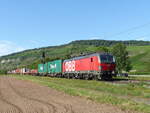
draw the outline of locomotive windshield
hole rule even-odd
[[[115,61],[114,57],[111,55],[100,55],[100,59],[102,63],[114,63]]]

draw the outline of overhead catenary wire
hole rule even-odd
[[[106,38],[111,37],[111,38],[114,37],[124,34],[128,33],[135,30],[140,29],[149,25],[150,25],[150,22],[137,26],[127,29],[123,31],[121,31],[117,33],[107,36]]]

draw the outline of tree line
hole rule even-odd
[[[76,40],[78,41],[73,41],[69,44],[82,44],[87,45],[102,46],[112,46],[116,44],[121,43],[127,46],[141,46],[150,45],[150,41],[139,41],[135,40],[123,41],[107,40]]]

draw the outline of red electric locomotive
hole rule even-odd
[[[94,53],[96,54],[92,54],[84,56],[76,57],[71,59],[65,60],[64,59],[63,66],[63,75],[66,77],[71,78],[75,78],[92,79],[111,79],[114,74],[115,76],[115,68],[116,66],[114,57],[110,54],[106,53]]]

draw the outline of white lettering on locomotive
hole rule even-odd
[[[71,71],[75,71],[75,61],[69,61],[65,63],[65,70],[69,72]]]

